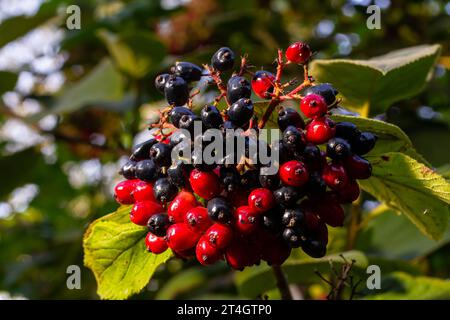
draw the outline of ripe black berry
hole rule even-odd
[[[323,97],[328,106],[334,103],[336,99],[336,94],[337,96],[338,92],[331,84],[327,83],[323,83],[313,86],[311,86],[307,88],[303,91],[303,95],[306,96],[310,94],[317,94]]]
[[[284,130],[283,135],[283,145],[288,149],[292,151],[298,151],[302,152],[305,147],[305,142],[303,134],[300,130],[293,126],[289,126]]]
[[[287,209],[285,210],[281,220],[283,225],[288,228],[294,228],[299,227],[303,225],[305,221],[305,216],[301,209],[299,208],[293,208],[291,209]]]
[[[167,81],[170,76],[169,74],[160,74],[162,75],[158,75],[155,79],[155,86],[158,91],[163,94],[164,94],[164,92],[165,86]]]
[[[251,118],[253,115],[254,110],[253,107],[252,101],[250,99],[242,98],[237,101],[231,105],[228,111],[228,115],[230,119],[234,124],[238,126],[242,126],[248,122]]]
[[[219,173],[220,180],[223,185],[224,185],[226,191],[231,192],[237,189],[239,185],[240,181],[239,173],[237,171],[234,167],[229,167],[229,168],[222,166],[220,166]]]
[[[171,105],[180,106],[186,104],[189,98],[189,89],[187,83],[183,78],[172,75],[167,79],[165,86],[164,91],[167,102]]]
[[[123,165],[119,172],[124,178],[129,179],[127,180],[134,179],[136,176],[136,162],[132,160],[129,160]]]
[[[227,98],[229,102],[229,103],[233,104],[234,103],[240,99],[245,98],[250,98],[251,94],[251,85],[249,81],[245,78],[240,76],[233,76],[228,80],[227,87]]]
[[[327,186],[321,176],[321,173],[317,172],[312,172],[310,175],[308,182],[306,186],[309,195],[323,195],[326,191]]]
[[[361,133],[360,132],[356,125],[350,122],[337,122],[335,126],[335,136],[338,137],[345,139],[348,141],[353,141],[358,139]]]
[[[351,141],[351,144],[353,152],[359,155],[363,155],[367,153],[373,149],[375,145],[377,138],[378,137],[370,132],[362,132],[359,136],[359,138]]]
[[[162,143],[155,143],[150,149],[150,155],[154,162],[158,165],[162,167],[165,166],[170,166],[171,164],[171,148],[168,144]]]
[[[278,187],[279,187],[280,181],[278,174],[279,173],[274,173],[276,174],[268,175],[260,174],[259,177],[259,181],[262,187],[270,189],[274,189]]]
[[[171,68],[171,71],[176,75],[182,78],[187,82],[198,81],[201,79],[202,75],[202,68],[201,68],[195,64],[188,62],[176,62],[175,66]]]
[[[229,70],[233,67],[235,58],[234,52],[229,48],[227,47],[222,47],[212,56],[211,63],[214,68],[220,71],[225,71]]]
[[[307,144],[305,148],[301,154],[301,159],[297,160],[302,160],[307,164],[311,166],[313,166],[321,162],[322,157],[320,149],[315,145],[313,144]]]
[[[340,138],[333,138],[328,141],[326,150],[328,156],[333,159],[335,160],[339,160],[350,156],[351,154],[351,149],[350,145],[347,140]]]
[[[179,128],[182,129],[187,130],[191,135],[191,139],[195,139],[194,135],[195,131],[194,132],[196,122],[199,127],[203,127],[201,125],[202,123],[200,118],[196,115],[183,115],[180,119],[179,124]],[[201,132],[198,133],[201,134]]]
[[[283,131],[289,126],[293,126],[299,128],[304,128],[305,126],[303,119],[298,112],[291,108],[283,108],[278,114],[278,125],[280,130]]]
[[[203,124],[206,128],[219,128],[223,123],[223,119],[221,114],[219,110],[214,106],[210,105],[206,105],[201,111],[201,117]]]
[[[148,221],[147,225],[149,232],[150,232],[156,236],[161,237],[165,236],[166,234],[167,229],[170,223],[168,215],[164,213],[159,213],[152,215]]]
[[[149,159],[150,155],[150,148],[159,141],[155,140],[157,139],[152,138],[148,140],[133,147],[130,159],[134,161],[138,161],[142,160]]]
[[[303,251],[310,256],[314,258],[320,258],[326,255],[326,244],[322,241],[308,238],[303,241],[302,240],[301,246]]]
[[[289,186],[284,186],[274,191],[274,196],[277,203],[285,207],[290,207],[294,206],[301,197],[302,195],[301,193],[297,188]]]
[[[284,240],[288,243],[291,247],[296,248],[300,247],[302,243],[302,232],[297,228],[285,228],[282,235]]]
[[[263,227],[272,233],[279,233],[282,229],[283,227],[281,223],[281,209],[278,207],[276,207],[271,210],[265,213],[264,212],[262,223],[263,223]]]
[[[232,209],[228,201],[222,198],[214,198],[210,200],[209,200],[207,205],[208,213],[209,217],[214,221],[222,223],[227,223],[231,220],[232,216]]]
[[[169,112],[170,122],[177,128],[179,128],[179,122],[182,116],[185,115],[194,115],[193,111],[185,107],[175,107]]]
[[[170,182],[178,187],[182,187],[186,186],[189,174],[189,165],[185,164],[183,161],[179,160],[175,162],[167,169],[167,176]]]
[[[176,195],[178,191],[178,189],[175,185],[171,184],[169,180],[166,178],[160,178],[154,183],[153,190],[154,196],[159,202],[164,203],[171,201]]]
[[[149,181],[149,182],[154,180],[157,174],[157,167],[153,160],[141,160],[143,161],[139,161],[136,165],[135,174],[136,172],[136,178],[137,178],[144,181]]]

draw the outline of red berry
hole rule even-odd
[[[325,117],[321,118],[317,118],[312,120],[306,127],[306,141],[316,144],[321,144],[326,142],[330,139],[335,136],[335,125],[333,121],[328,118]]]
[[[272,73],[271,73],[267,71],[261,70],[255,73],[252,79],[251,84],[253,90],[255,94],[259,97],[263,99],[270,99],[271,97],[271,93],[273,92],[275,77]]]
[[[248,198],[248,204],[251,209],[256,212],[264,212],[269,210],[274,206],[275,202],[274,196],[270,190],[265,188],[260,188],[253,190],[250,194]]]
[[[227,198],[232,205],[232,206],[236,208],[238,207],[247,205],[248,198],[248,194],[246,190],[240,189],[238,189],[238,190],[230,192],[228,192],[227,197]]]
[[[207,208],[200,206],[196,206],[198,207],[192,208],[186,213],[185,220],[185,222],[194,232],[202,234],[211,226],[212,222],[209,218]]]
[[[167,230],[166,236],[168,245],[171,249],[179,253],[190,249],[195,247],[198,241],[201,236],[200,234],[193,231],[187,224],[183,223],[177,223],[170,226]]]
[[[249,242],[242,238],[238,237],[233,239],[232,243],[228,246],[225,252],[225,257],[228,265],[234,269],[239,270],[243,270],[247,266],[249,266],[257,262],[255,257],[256,257],[254,248],[250,246]]]
[[[180,251],[176,251],[172,249],[173,252],[176,258],[178,258],[184,260],[190,259],[194,257],[196,252],[196,246],[186,250]]]
[[[149,219],[153,214],[164,212],[164,209],[159,203],[151,201],[141,201],[135,203],[130,213],[130,218],[132,222],[138,225],[146,226]]]
[[[151,183],[144,181],[138,181],[136,184],[135,189],[133,195],[136,201],[156,201],[153,194],[153,183]]]
[[[149,232],[146,237],[145,239],[145,243],[148,251],[149,251],[155,254],[159,254],[162,253],[167,250],[168,246],[166,242],[163,237],[158,237]]]
[[[372,172],[372,167],[369,161],[357,155],[354,155],[345,159],[344,160],[344,164],[349,176],[354,179],[367,179],[371,176]]]
[[[285,57],[290,61],[290,62],[300,64],[304,64],[308,61],[311,56],[312,53],[310,48],[309,45],[303,42],[296,42],[292,44],[286,49]]]
[[[325,196],[323,200],[317,203],[317,212],[320,218],[328,225],[334,227],[338,227],[343,226],[345,216],[345,212],[339,203],[334,199],[330,197]]]
[[[305,97],[301,100],[300,107],[301,110],[307,118],[314,118],[322,116],[327,113],[327,105],[325,100],[322,96],[315,94],[310,94]]]
[[[115,187],[114,192],[114,196],[117,202],[121,204],[133,204],[135,201],[133,194],[135,188],[136,182],[136,180],[126,180],[119,182]]]
[[[258,239],[260,241],[261,249],[261,259],[265,261],[270,265],[280,265],[284,263],[286,259],[290,256],[291,249],[287,243],[280,238],[274,236],[270,234],[264,233],[266,234]]]
[[[194,169],[190,174],[189,182],[194,192],[201,197],[208,200],[220,194],[221,190],[219,181],[219,177],[213,172],[205,172],[198,169]]]
[[[337,191],[337,198],[340,203],[351,203],[357,199],[359,197],[360,193],[360,189],[358,184],[356,180],[349,180],[345,186],[345,188],[343,188]]]
[[[196,246],[196,256],[198,261],[203,265],[210,265],[215,263],[222,258],[222,253],[218,248],[211,245],[207,238],[203,237],[201,237]]]
[[[211,245],[220,249],[225,249],[231,242],[233,238],[233,231],[231,227],[230,226],[219,223],[214,223],[206,232],[204,236],[207,238]]]
[[[195,197],[191,192],[185,191],[181,191],[170,203],[167,210],[168,215],[171,222],[178,223],[184,222],[185,215],[189,209],[196,207],[198,203]]]
[[[334,190],[338,190],[344,188],[348,180],[348,176],[342,164],[338,163],[330,163],[332,164],[328,164],[323,168],[322,177],[327,186]]]
[[[280,169],[280,175],[281,181],[285,184],[289,186],[300,187],[307,183],[309,176],[308,172],[305,166],[302,162],[296,160],[292,160],[283,164]]]
[[[235,218],[235,229],[241,234],[249,234],[255,231],[260,225],[260,221],[261,215],[253,210],[248,206],[242,206],[237,208],[234,214]]]

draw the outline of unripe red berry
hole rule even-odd
[[[200,206],[196,206],[198,207],[192,208],[186,213],[185,220],[185,222],[194,232],[202,234],[211,226],[212,222],[209,218],[208,214],[208,210],[204,207]]]
[[[171,222],[178,223],[183,222],[186,214],[188,210],[197,206],[198,203],[195,197],[191,192],[185,191],[181,191],[170,203],[167,210],[168,215]]]
[[[135,200],[138,201],[156,201],[153,194],[153,183],[151,183],[144,181],[138,181],[136,184],[134,193],[133,194]]]
[[[234,214],[235,220],[235,228],[239,234],[249,234],[255,231],[260,225],[260,221],[261,215],[253,210],[248,206],[244,206],[237,208]]]
[[[301,110],[307,118],[314,118],[322,116],[327,113],[327,105],[323,97],[319,95],[315,94],[310,94],[305,97],[301,100],[300,107]]]
[[[136,181],[138,180],[126,180],[119,182],[115,187],[114,192],[114,196],[117,202],[121,204],[133,204],[135,201],[133,194],[135,189]]]
[[[296,42],[292,44],[286,49],[285,57],[290,61],[290,62],[300,64],[304,64],[308,61],[311,56],[312,53],[310,48],[309,45],[303,42]]]
[[[292,160],[283,164],[280,169],[280,176],[281,180],[284,184],[289,186],[300,187],[306,184],[309,178],[308,172],[305,166],[302,162],[296,160]]]
[[[318,211],[317,212],[320,218],[328,225],[335,227],[339,227],[343,226],[345,215],[345,213],[341,205],[337,201],[337,200],[329,196],[325,196],[323,200],[318,203],[317,206]]]
[[[146,237],[145,239],[145,243],[148,251],[155,254],[159,254],[162,253],[167,250],[168,246],[166,242],[163,237],[158,237],[149,232]]]
[[[196,256],[198,261],[203,265],[207,266],[215,263],[221,259],[223,254],[222,253],[217,247],[212,246],[208,240],[208,239],[204,237],[205,236],[201,237],[196,246]]]
[[[214,223],[205,233],[204,237],[206,237],[212,246],[216,247],[220,249],[225,249],[231,242],[233,238],[233,231],[231,227],[230,226],[219,223]]]
[[[228,192],[227,196],[227,200],[231,203],[233,207],[237,208],[238,207],[247,205],[248,201],[248,193],[246,190],[242,189],[237,189],[236,191]]]
[[[237,270],[243,270],[247,266],[249,266],[255,262],[254,256],[252,256],[254,250],[245,239],[239,237],[234,239],[230,245],[226,248],[225,255],[226,260],[229,266]]]
[[[356,180],[350,179],[345,186],[345,188],[343,188],[337,191],[337,197],[340,203],[351,203],[357,199],[359,199],[358,198],[360,194],[360,189],[358,184]]]
[[[168,245],[171,249],[178,252],[182,252],[191,249],[195,247],[198,241],[202,234],[197,233],[190,228],[187,224],[183,223],[177,223],[170,226],[167,230],[166,236]]]
[[[261,70],[255,73],[252,79],[251,84],[253,90],[255,94],[259,97],[263,99],[270,99],[271,97],[271,93],[273,92],[275,77],[272,73],[271,73],[267,71]]]
[[[220,194],[221,190],[220,186],[219,177],[213,172],[205,172],[198,169],[194,169],[190,174],[189,182],[194,192],[199,196],[207,200],[208,200]]]
[[[132,222],[138,225],[146,226],[149,219],[153,214],[164,212],[163,207],[159,203],[151,201],[139,201],[141,202],[136,202],[131,210],[130,214],[130,218]]]
[[[265,232],[258,232],[258,236],[256,240],[260,247],[260,253],[261,259],[265,261],[270,265],[282,265],[285,261],[290,255],[291,249],[289,245],[279,237],[277,237],[272,234]]]
[[[344,165],[349,176],[354,179],[367,179],[371,176],[372,172],[372,167],[369,161],[357,155],[354,155],[344,159]]]
[[[322,144],[326,142],[330,139],[335,136],[335,125],[333,121],[328,118],[325,117],[321,118],[317,118],[312,120],[306,127],[306,141],[316,144]]]
[[[256,212],[265,212],[269,210],[274,206],[275,202],[275,200],[273,194],[269,189],[263,188],[259,188],[254,190],[250,193],[250,194],[248,198],[248,204],[251,209]]]
[[[322,174],[322,178],[328,187],[329,187],[334,190],[338,190],[344,188],[348,180],[348,176],[343,165],[339,163],[330,163],[332,164],[327,164],[324,168]]]

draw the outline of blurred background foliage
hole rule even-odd
[[[277,47],[284,48],[294,40],[308,41],[319,58],[367,58],[408,46],[437,43],[442,45],[442,55],[426,90],[416,97],[395,104],[378,117],[398,125],[409,134],[415,146],[446,178],[450,179],[450,2],[433,0],[420,1],[412,0],[341,0],[319,1],[281,0],[37,0],[0,0],[0,173],[0,296],[48,299],[57,298],[97,298],[95,280],[91,272],[83,267],[82,236],[89,222],[117,208],[112,198],[112,187],[120,178],[117,173],[130,146],[148,136],[147,124],[156,108],[164,106],[161,95],[153,88],[153,79],[179,58],[201,64],[208,62],[213,52],[222,46],[229,46],[239,54],[248,53],[253,65],[271,69]],[[370,221],[355,245],[386,270],[445,278],[450,277],[450,233],[439,243],[426,239],[410,222],[368,198],[363,207],[365,211],[378,210],[377,218]],[[209,268],[199,268],[194,263],[171,261],[160,269],[144,291],[134,298],[255,298],[245,285],[245,274],[236,276],[222,264]],[[323,298],[329,288],[317,278],[314,282],[297,286],[296,297]],[[82,267],[82,290],[68,290],[66,286],[66,267],[74,264]],[[381,30],[368,30],[366,9],[372,3],[381,7]],[[66,29],[67,7],[73,4],[81,7],[81,30]],[[330,252],[341,251],[344,230],[333,230]],[[412,278],[404,282],[419,290]],[[400,275],[393,273],[393,289]],[[276,297],[276,293],[268,292],[268,297]]]

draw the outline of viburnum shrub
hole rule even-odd
[[[337,89],[328,83],[317,84],[308,72],[308,63],[313,53],[307,43],[297,42],[287,48],[286,52],[278,51],[276,73],[260,70],[254,73],[245,55],[235,71],[226,80],[223,73],[231,71],[236,64],[234,52],[228,48],[220,48],[212,57],[211,64],[201,67],[189,62],[177,62],[168,73],[158,75],[154,84],[170,105],[161,111],[159,122],[153,125],[154,133],[148,140],[134,147],[129,160],[120,170],[124,178],[115,188],[115,199],[122,205],[132,204],[130,218],[132,223],[149,228],[145,243],[148,251],[158,255],[169,249],[180,259],[196,259],[202,265],[210,265],[224,259],[231,268],[240,270],[264,260],[270,265],[281,265],[290,255],[292,248],[300,248],[311,257],[318,258],[326,254],[328,239],[328,226],[339,227],[343,225],[345,216],[342,204],[351,203],[359,197],[360,191],[357,180],[370,178],[372,169],[371,164],[363,156],[375,147],[377,136],[371,132],[360,131],[355,124],[348,122],[335,122],[329,116],[331,111],[339,102]],[[190,87],[198,81],[217,86],[220,94],[198,112],[193,111],[193,97],[201,92]],[[280,139],[268,144],[258,134],[265,126],[273,112],[277,112],[278,129],[282,132]],[[293,80],[283,84],[281,77],[286,67],[303,68],[303,80],[299,85]],[[207,148],[212,145],[211,132],[217,132],[219,150],[214,149],[215,161],[209,162],[202,158]],[[269,101],[259,118],[251,98],[252,92],[261,99]],[[263,148],[271,157],[268,163],[256,161]],[[178,156],[181,147],[188,151],[189,157]],[[282,103],[295,101],[296,108],[284,107]],[[221,100],[225,100],[226,107],[221,110],[218,106]],[[242,138],[243,144],[228,145]]]

